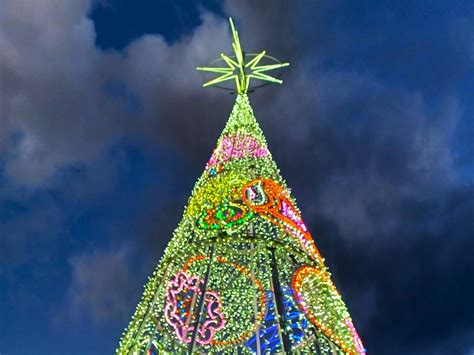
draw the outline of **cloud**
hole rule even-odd
[[[74,256],[70,260],[72,271],[72,277],[67,293],[67,300],[63,316],[68,316],[73,320],[90,319],[95,323],[111,323],[117,321],[124,321],[131,315],[130,298],[136,299],[137,289],[132,264],[132,253],[130,248],[123,246],[111,249],[97,249]]]
[[[14,136],[16,141],[3,152],[6,157],[5,175],[16,183],[37,188],[48,182],[57,170],[64,166],[92,160],[97,157],[103,146],[114,140],[117,129],[120,125],[120,113],[106,99],[101,88],[107,77],[105,71],[107,59],[94,48],[94,32],[93,23],[84,16],[89,6],[89,1],[59,4],[54,1],[37,2],[19,1],[6,1],[1,17],[0,45],[4,58],[1,65],[2,83],[4,90],[4,112],[2,116],[4,136]]]
[[[4,173],[8,179],[18,184],[35,188],[49,186],[56,173],[63,168],[80,164],[89,164],[126,135],[142,137],[151,131],[153,135],[162,137],[177,127],[171,125],[169,106],[180,103],[170,99],[174,96],[188,96],[200,89],[201,77],[194,69],[197,64],[209,62],[208,51],[220,49],[229,42],[225,21],[208,14],[203,14],[203,24],[192,35],[173,45],[168,45],[161,36],[147,35],[137,40],[126,49],[126,57],[115,51],[102,51],[94,46],[95,35],[93,22],[86,16],[91,4],[87,1],[78,1],[73,4],[65,3],[58,5],[56,1],[37,2],[19,1],[7,1],[0,17],[0,49],[3,57],[0,68],[3,94],[1,125],[2,143],[0,153],[4,159]],[[190,123],[189,119],[182,121],[181,125]],[[204,97],[203,92],[194,98]]]

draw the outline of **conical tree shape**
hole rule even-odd
[[[364,353],[364,349],[345,306],[304,223],[294,200],[268,150],[265,138],[255,119],[247,95],[241,92],[237,98],[228,122],[204,171],[196,184],[182,218],[156,270],[146,286],[144,294],[117,350],[118,354],[198,353],[247,354],[255,353],[354,354]]]

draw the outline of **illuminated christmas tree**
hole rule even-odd
[[[265,138],[255,119],[247,94],[251,81],[282,83],[264,72],[288,66],[262,53],[248,55],[243,52],[231,19],[234,55],[228,56],[222,53],[220,62],[228,67],[211,66],[197,69],[221,75],[203,85],[221,85],[226,82],[235,82],[237,97],[233,110],[202,175],[196,183],[181,220],[156,270],[147,284],[142,298],[117,350],[118,354],[208,353],[228,354],[298,353],[305,354],[360,354],[365,352],[345,305],[330,278],[330,274],[303,221],[300,212],[267,147]],[[262,64],[265,59],[275,63]]]

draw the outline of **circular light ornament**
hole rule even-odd
[[[234,346],[247,340],[256,331],[264,316],[266,305],[264,287],[261,281],[252,274],[251,270],[241,264],[225,258],[221,256],[217,256],[212,262],[210,282],[213,290],[219,294],[220,301],[222,302],[222,310],[225,320],[225,326],[217,332],[210,342],[210,344],[222,347]],[[199,267],[199,263],[208,262],[208,257],[203,255],[198,255],[189,258],[183,267],[183,271],[191,274],[194,267]],[[257,301],[258,306],[255,310],[255,300]]]

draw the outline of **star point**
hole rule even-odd
[[[246,93],[249,89],[251,78],[262,81],[281,84],[284,81],[264,73],[265,72],[289,66],[289,63],[280,63],[275,59],[266,55],[266,50],[253,55],[252,59],[246,63],[245,60],[245,55],[242,49],[238,33],[235,28],[232,18],[229,18],[233,39],[232,47],[234,52],[232,57],[221,52],[220,58],[227,64],[227,67],[196,67],[197,70],[205,72],[220,74],[221,75],[203,84],[203,87],[215,85],[231,80],[235,80],[236,89],[239,94]],[[258,65],[264,57],[274,59],[278,63],[265,65]]]

